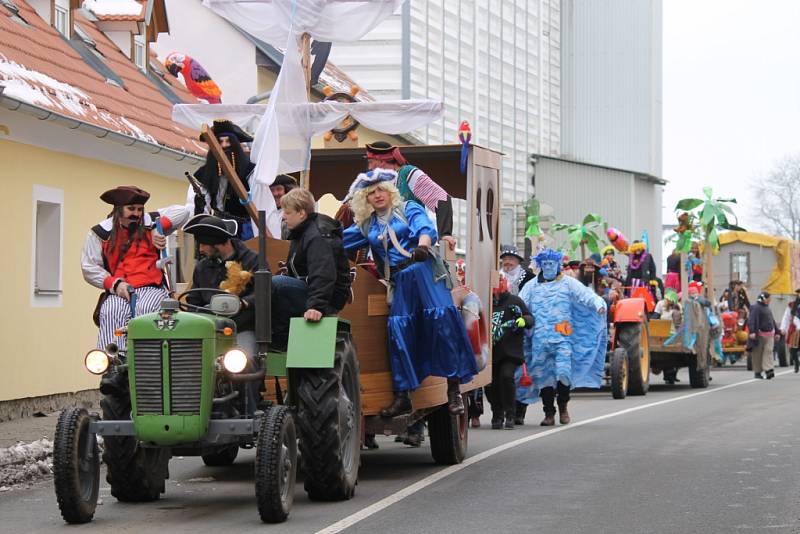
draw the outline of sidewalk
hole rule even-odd
[[[21,441],[27,443],[45,438],[53,442],[56,425],[60,411],[58,412],[48,413],[46,417],[27,417],[4,422],[0,422],[0,449],[4,449],[15,445]]]

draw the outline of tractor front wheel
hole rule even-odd
[[[610,359],[610,372],[612,397],[615,399],[625,399],[628,388],[628,373],[629,369],[627,352],[624,348],[618,347],[612,353]]]
[[[427,416],[432,457],[437,464],[452,465],[461,463],[466,457],[468,442],[468,422],[469,418],[466,409],[462,415],[453,415],[449,412],[448,405],[444,404]],[[464,406],[468,406],[468,400],[464,394]]]
[[[165,480],[168,476],[168,464],[171,457],[171,450],[164,448],[141,448],[134,436],[110,437],[105,438],[103,460],[107,467],[106,479],[110,486],[112,496],[122,502],[147,502],[157,500],[165,490]],[[100,402],[104,420],[130,420],[131,416],[130,399],[107,394]]]
[[[53,456],[53,465],[55,489],[57,500],[63,519],[69,523],[86,523],[92,520],[98,502],[100,465],[98,445],[95,434],[88,431],[92,419],[84,408],[68,408],[60,414],[56,429]]]
[[[261,424],[257,440],[257,453],[255,467],[255,490],[258,509],[262,521],[269,523],[280,523],[287,519],[293,504],[297,464],[297,444],[296,431],[293,418],[288,408],[283,405],[270,407],[261,419]]]
[[[297,421],[305,489],[310,499],[326,501],[348,500],[354,495],[360,462],[361,419],[361,394],[359,378],[359,367],[355,349],[349,332],[338,332],[337,337],[333,369],[304,369],[296,373],[297,384]]]

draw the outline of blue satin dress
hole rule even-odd
[[[409,391],[417,389],[426,377],[435,376],[458,379],[462,383],[469,382],[478,371],[474,355],[461,317],[443,280],[435,281],[430,258],[427,262],[412,262],[391,276],[395,286],[387,327],[390,359],[394,391]],[[433,244],[438,239],[436,228],[421,206],[414,202],[406,202],[403,208],[407,223],[394,213],[389,222],[401,246],[409,253],[416,248],[421,234],[430,236]],[[386,226],[373,214],[366,237],[357,224],[347,228],[344,233],[344,246],[347,251],[369,246],[378,265],[378,272],[384,272],[382,263],[386,260],[382,236],[386,236]],[[388,262],[394,268],[410,261],[388,242]]]

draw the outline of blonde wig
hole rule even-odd
[[[391,181],[382,181],[361,189],[355,191],[351,203],[351,207],[353,211],[356,223],[360,223],[370,218],[375,210],[369,203],[367,199],[369,194],[379,189],[388,192],[390,196],[390,201],[392,208],[399,206],[402,201],[400,194],[396,186]]]

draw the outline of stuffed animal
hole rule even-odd
[[[204,100],[210,104],[221,104],[221,90],[208,73],[197,61],[187,55],[175,52],[168,54],[165,60],[165,67],[173,76],[177,78],[180,72],[183,76],[185,84],[189,92],[198,99]]]
[[[220,283],[219,288],[227,292],[238,296],[241,295],[252,278],[252,273],[243,269],[241,263],[233,261],[229,261],[225,263],[227,271],[227,278]]]

